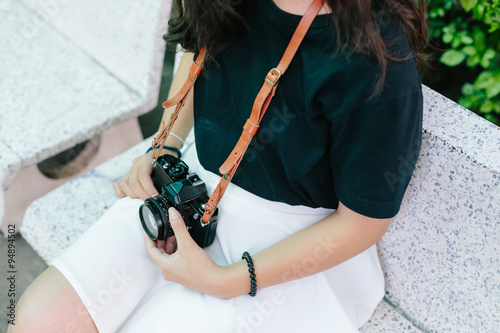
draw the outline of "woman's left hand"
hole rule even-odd
[[[147,252],[150,257],[161,269],[163,278],[168,281],[172,281],[198,291],[217,296],[220,284],[220,278],[222,267],[216,264],[204,250],[194,241],[189,233],[183,220],[177,210],[169,208],[170,223],[175,235],[175,240],[177,243],[177,250],[174,252],[172,239],[165,241],[159,241],[155,242],[145,235],[145,243]]]

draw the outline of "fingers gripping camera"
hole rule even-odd
[[[188,173],[189,169],[186,163],[179,159],[167,154],[159,157],[154,167],[152,174],[153,183],[160,194],[156,197],[147,199],[139,209],[139,214],[142,226],[149,237],[154,240],[164,240],[174,234],[169,221],[168,209],[172,207],[176,208],[181,215],[192,238],[199,246],[203,248],[212,244],[214,240],[216,232],[218,211],[215,212],[209,222],[205,223],[201,221],[204,211],[204,205],[209,199],[205,183],[199,177],[196,173]]]

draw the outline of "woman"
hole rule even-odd
[[[201,330],[212,332],[354,332],[368,319],[383,296],[383,278],[374,244],[381,238],[399,209],[420,149],[422,117],[422,93],[416,63],[420,62],[426,34],[422,2],[419,7],[411,0],[328,0],[316,17],[279,85],[261,125],[219,207],[217,236],[214,244],[202,250],[191,238],[182,219],[175,210],[168,210],[175,237],[154,242],[143,235],[137,212],[144,200],[159,193],[150,181],[152,152],[136,158],[129,172],[113,186],[121,199],[76,243],[33,282],[19,302],[16,326],[9,327],[9,332],[147,332],[154,331],[193,332]],[[178,0],[176,13],[170,23],[168,38],[195,54],[206,44],[208,51],[204,70],[183,108],[166,145],[178,149],[194,124],[196,147],[187,148],[183,159],[206,183],[211,194],[220,178],[218,170],[235,145],[267,72],[277,65],[310,1],[288,0],[218,1]],[[179,90],[193,61],[193,53],[185,53],[172,85],[171,96]],[[175,149],[164,149],[162,153],[176,155]],[[172,111],[166,110],[164,120],[168,120]],[[245,250],[252,256],[243,259]]]

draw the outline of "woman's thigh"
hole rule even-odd
[[[51,266],[32,282],[19,301],[17,308],[16,320],[15,324],[9,327],[8,333],[29,332],[37,333],[54,332],[83,332],[87,333],[94,332],[98,332],[96,327],[89,313],[78,295],[67,279],[55,267]]]
[[[74,244],[62,255],[54,260],[53,265],[66,277],[82,300],[100,332],[114,332],[133,311],[137,304],[158,280],[162,280],[161,271],[148,256],[144,244],[144,232],[141,225],[138,212],[142,200],[126,198],[118,201]]]
[[[126,198],[120,200],[68,249],[52,262],[53,266],[33,283],[23,302],[31,313],[38,312],[48,317],[58,319],[60,313],[70,319],[66,326],[79,321],[80,316],[85,320],[91,318],[90,322],[98,328],[100,332],[114,332],[133,311],[137,304],[157,281],[162,279],[160,270],[148,256],[144,244],[144,235],[138,215],[138,210],[143,201]],[[67,287],[71,292],[59,292],[59,283]],[[59,294],[54,298],[57,304],[52,304],[51,294]],[[73,332],[88,332],[82,329]],[[66,311],[74,311],[67,316]],[[63,325],[61,332],[66,332]],[[57,329],[50,332],[59,332]]]

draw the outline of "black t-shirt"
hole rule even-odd
[[[329,15],[319,15],[315,20],[286,72],[280,80],[276,93],[250,146],[232,182],[252,193],[269,200],[312,207],[338,208],[338,200],[357,213],[374,218],[389,218],[396,215],[415,166],[421,143],[422,113],[422,98],[420,78],[413,58],[388,64],[383,90],[375,96],[371,96],[381,71],[376,61],[358,53],[339,52],[335,39],[335,32]],[[253,103],[268,71],[277,65],[301,17],[281,11],[271,0],[246,1],[244,12],[249,28],[248,32],[217,58],[217,64],[206,68],[194,87],[195,136],[199,159],[204,168],[218,174],[219,168],[233,149],[241,134],[244,123],[250,115]],[[411,54],[410,46],[402,28],[393,20],[386,18],[380,21],[381,36],[392,41],[390,48],[392,53],[401,56]]]

